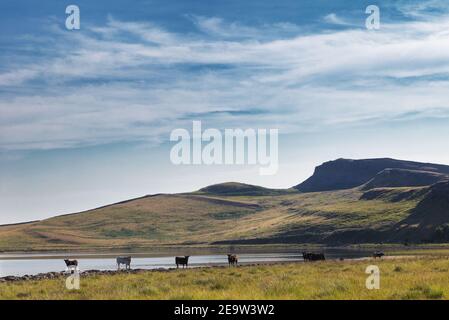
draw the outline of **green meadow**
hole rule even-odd
[[[232,267],[216,267],[172,270],[164,271],[148,271],[132,274],[123,272],[107,275],[81,276],[79,290],[66,290],[64,277],[48,280],[0,283],[0,299],[400,299],[449,299],[449,258],[444,256],[417,257],[411,256],[378,260],[362,260],[328,261],[308,263],[297,263]],[[365,283],[368,276],[365,272],[367,265],[377,265],[380,269],[380,290],[367,290]]]

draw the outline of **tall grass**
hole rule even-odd
[[[118,273],[111,275],[91,276],[81,277],[81,290],[68,291],[65,287],[65,278],[37,281],[26,281],[0,284],[0,299],[7,299],[445,299],[449,298],[449,260],[444,257],[433,258],[351,261],[331,261],[311,263],[299,263],[229,268],[225,267],[215,268],[200,268],[184,270],[173,270],[165,272],[151,271],[135,274]],[[366,277],[365,268],[372,264],[378,265],[381,273],[381,286],[379,290],[368,290],[365,286]]]

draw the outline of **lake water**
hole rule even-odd
[[[65,256],[47,255],[0,255],[0,277],[9,276],[15,276],[32,275],[40,273],[65,271],[66,267],[64,261]],[[299,251],[291,252],[287,252],[260,253],[238,253],[239,259],[239,264],[244,264],[270,262],[303,261],[302,255]],[[92,257],[81,255],[79,259],[76,255],[72,254],[69,257],[78,259],[80,271],[93,270],[117,270],[116,262],[114,256],[104,256],[92,255]],[[133,257],[131,267],[134,269],[147,269],[170,268],[177,267],[174,263],[174,255],[166,256]],[[221,253],[219,254],[214,254],[192,255],[189,259],[189,266],[194,267],[217,265],[227,265],[227,256]],[[325,250],[326,258],[355,258],[369,256],[369,252],[349,250],[332,251]]]

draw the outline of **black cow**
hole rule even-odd
[[[316,253],[304,252],[302,253],[304,261],[316,261],[325,260],[325,257],[323,253]]]
[[[228,260],[229,266],[233,265],[237,266],[238,260],[238,256],[234,254],[228,254],[227,257],[228,255]]]
[[[378,258],[382,258],[385,254],[384,253],[380,251],[377,251],[373,253],[373,257],[374,259]]]
[[[180,264],[183,268],[186,267],[187,269],[188,265],[188,261],[190,256],[185,256],[183,257],[175,257],[175,262],[178,269]]]

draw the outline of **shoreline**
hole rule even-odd
[[[229,268],[228,263],[213,263],[209,264],[194,266],[190,266],[187,268],[181,268],[172,267],[166,268],[162,267],[150,269],[144,269],[140,268],[125,270],[127,269],[117,270],[99,270],[95,269],[82,271],[79,272],[80,276],[114,275],[117,274],[135,274],[159,272],[172,272],[178,270],[193,270]],[[33,281],[55,279],[69,276],[71,273],[67,271],[55,271],[53,272],[40,273],[35,275],[9,276],[0,277],[0,283],[8,282],[29,281]],[[304,263],[304,261],[269,261],[265,262],[255,263],[250,262],[246,263],[241,263],[236,267],[266,266],[271,265],[280,265],[289,264]]]
[[[136,248],[132,250],[127,250],[123,248],[110,249],[104,248],[81,249],[41,250],[19,251],[0,251],[0,260],[45,259],[74,258],[114,258],[118,256],[129,255],[142,258],[151,257],[159,257],[177,255],[183,255],[183,253],[201,252],[215,254],[232,252],[237,254],[248,253],[266,253],[267,248],[275,251],[274,252],[292,251],[293,250],[297,252],[318,250],[323,251],[329,250],[362,251],[405,251],[403,252],[418,250],[449,250],[449,244],[444,243],[440,244],[405,245],[401,244],[359,244],[336,246],[329,246],[318,244],[278,244],[256,245],[214,245],[194,246],[186,245],[172,246],[174,245],[148,248]]]
[[[185,269],[173,267],[165,268],[162,267],[150,269],[144,269],[140,268],[127,270],[99,270],[95,269],[82,271],[79,272],[80,276],[92,276],[105,275],[128,274],[137,274],[159,272],[173,272],[177,270],[195,270],[200,271],[204,269],[223,269],[234,268],[236,267],[229,267],[227,263],[212,263],[203,265],[191,266]],[[268,266],[297,264],[302,264],[306,263],[310,264],[314,264],[326,262],[334,262],[338,263],[353,262],[371,260],[375,261],[409,259],[416,259],[421,256],[415,256],[399,255],[397,256],[386,256],[381,259],[375,259],[371,257],[365,257],[341,259],[327,259],[324,261],[305,262],[304,260],[284,261],[247,262],[245,263],[240,263],[236,268],[249,267]],[[9,276],[0,277],[0,283],[7,283],[23,281],[35,281],[55,279],[66,277],[71,274],[67,271],[56,271],[52,272],[40,273],[35,275]]]

